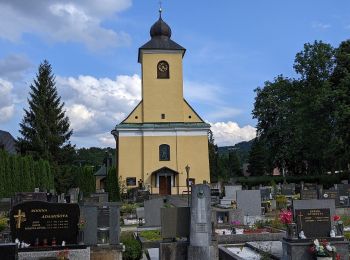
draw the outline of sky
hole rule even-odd
[[[159,1],[154,0],[0,0],[0,129],[8,131],[15,137],[19,136],[19,124],[23,118],[23,109],[28,107],[29,86],[34,80],[39,64],[45,59],[49,60],[56,78],[56,86],[74,132],[70,142],[78,147],[115,147],[115,141],[110,131],[131,112],[141,98],[141,67],[137,62],[138,48],[150,39],[149,29],[158,18]],[[215,141],[219,146],[231,145],[254,138],[256,121],[251,114],[254,105],[255,89],[280,74],[290,77],[298,77],[293,70],[294,55],[302,49],[305,43],[321,40],[337,47],[340,42],[350,38],[350,0],[295,0],[291,1],[271,0],[224,0],[218,1],[200,0],[162,0],[163,18],[172,29],[172,39],[187,49],[184,59],[184,96],[201,117],[212,125]]]

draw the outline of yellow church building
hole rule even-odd
[[[117,174],[129,189],[141,185],[147,189],[153,194],[167,195],[184,193],[187,189],[187,170],[189,175],[189,183],[197,183],[210,182],[208,151],[208,132],[211,126],[204,122],[183,97],[183,59],[186,49],[171,40],[171,29],[162,19],[160,10],[159,20],[150,28],[151,40],[139,48],[138,61],[141,65],[142,73],[142,100],[128,116],[111,131],[116,140]]]

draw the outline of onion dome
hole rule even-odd
[[[155,37],[160,36],[164,36],[170,38],[171,36],[171,29],[169,25],[163,21],[161,16],[161,12],[160,10],[160,15],[158,21],[153,24],[150,30],[150,35],[152,38]]]

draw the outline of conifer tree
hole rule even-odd
[[[119,183],[116,172],[116,168],[114,167],[113,167],[109,169],[107,177],[107,186],[106,188],[109,194],[109,201],[114,201],[112,202],[119,201],[120,201],[120,190]]]
[[[46,59],[40,64],[36,78],[30,88],[29,99],[28,97],[29,108],[24,110],[25,114],[20,126],[20,132],[22,136],[18,140],[20,150],[22,154],[30,154],[35,158],[41,158],[59,165],[65,164],[67,159],[72,159],[72,153],[74,150],[69,141],[72,131],[70,128],[69,120],[64,111],[64,104],[57,92],[55,84],[55,76],[53,75],[51,66]],[[67,156],[67,150],[71,154]]]

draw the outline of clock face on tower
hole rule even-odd
[[[169,66],[168,62],[167,62],[163,60],[163,61],[158,62],[157,69],[157,78],[162,78],[160,79],[169,78]]]
[[[160,61],[162,62],[159,62],[158,66],[158,70],[162,72],[166,72],[168,69],[169,68],[167,63],[164,61]]]

